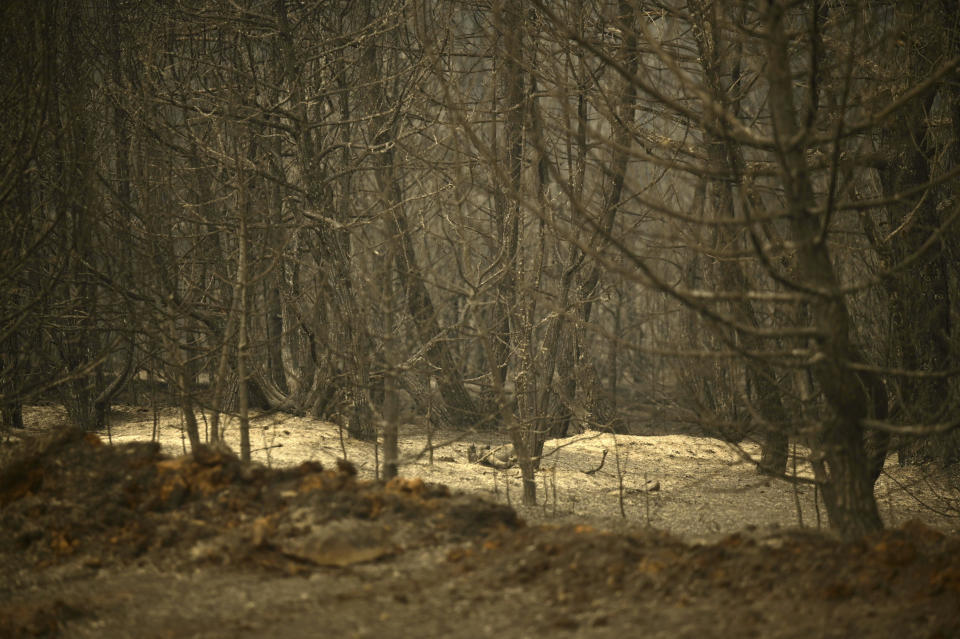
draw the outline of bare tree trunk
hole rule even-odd
[[[383,342],[386,365],[384,372],[382,414],[383,419],[382,428],[383,456],[382,479],[388,481],[398,475],[399,451],[398,440],[400,415],[398,373],[395,360],[394,349],[394,322],[391,314],[387,313],[384,318],[384,337]],[[391,301],[394,296],[392,279],[388,275],[384,280],[384,298]]]
[[[284,301],[281,294],[285,287],[286,241],[288,232],[283,225],[283,189],[281,182],[283,175],[276,175],[277,183],[272,186],[268,200],[269,211],[268,226],[265,230],[265,236],[271,251],[268,255],[268,274],[264,279],[264,304],[267,354],[267,377],[276,387],[279,392],[285,396],[290,393],[284,360]],[[280,144],[279,140],[267,152],[273,155],[273,160],[276,165],[282,165]]]
[[[132,373],[136,347],[135,336],[130,335],[123,366],[120,370],[115,372],[113,380],[103,388],[94,401],[95,427],[98,430],[105,427],[108,414],[111,408],[113,401],[129,380]]]
[[[209,440],[213,443],[219,442],[222,437],[220,425],[221,414],[224,410],[224,403],[233,334],[240,310],[240,295],[233,294],[231,304],[220,346],[220,353],[216,370],[211,384],[212,390],[211,404],[212,410],[209,429]]]
[[[937,374],[951,368],[951,335],[949,270],[950,230],[940,230],[951,194],[947,185],[925,188],[936,175],[939,151],[935,133],[930,130],[936,98],[947,99],[951,90],[947,85],[934,85],[922,96],[901,108],[882,131],[882,147],[885,155],[878,172],[883,195],[888,199],[885,232],[869,227],[868,234],[891,276],[885,280],[889,303],[891,330],[895,340],[896,368],[935,374],[929,377],[906,377],[897,381],[899,421],[908,424],[930,424],[948,420],[949,403],[943,401],[950,393],[949,378]],[[936,5],[928,6],[920,2],[902,2],[895,9],[895,19],[903,36],[893,54],[904,58],[900,63],[909,78],[928,77],[943,58],[960,53],[960,38],[954,33],[952,47],[941,25],[956,17]],[[953,432],[900,446],[901,462],[935,460],[946,465],[960,460],[960,438]],[[920,257],[911,268],[901,268],[905,260]]]
[[[345,389],[351,405],[348,417],[348,433],[355,438],[371,442],[377,435],[368,401],[370,344],[366,331],[366,316],[357,305],[352,282],[350,265],[351,233],[346,227],[350,204],[349,183],[349,144],[342,145],[344,165],[341,169],[344,183],[344,191],[335,206],[330,200],[324,163],[310,119],[296,48],[285,1],[278,0],[277,12],[280,34],[283,75],[290,95],[291,126],[295,138],[298,169],[306,187],[305,199],[308,207],[315,211],[334,211],[336,219],[333,224],[322,218],[315,218],[314,227],[319,245],[314,255],[319,268],[327,273],[322,286],[327,289],[331,306],[338,314],[338,341],[348,379]],[[351,117],[349,97],[350,87],[345,86],[340,98],[341,118],[348,134]]]
[[[395,258],[396,267],[405,291],[408,310],[414,321],[421,343],[427,345],[426,354],[427,360],[436,372],[438,388],[446,406],[452,426],[459,429],[471,428],[480,424],[484,419],[464,385],[461,366],[456,360],[437,318],[437,313],[418,267],[412,239],[402,208],[402,201],[398,192],[393,194],[392,217],[400,245]]]
[[[523,478],[523,503],[530,506],[536,503],[535,469],[539,460],[533,460],[535,416],[527,398],[534,385],[532,356],[522,308],[517,297],[521,274],[520,249],[521,208],[520,201],[523,190],[524,128],[528,104],[525,86],[524,41],[526,10],[524,3],[503,0],[494,6],[494,18],[503,53],[498,62],[497,79],[504,95],[504,142],[500,161],[508,178],[508,185],[497,187],[495,201],[498,230],[498,265],[499,271],[491,332],[491,351],[493,381],[502,407],[507,406],[504,394],[511,354],[518,358],[514,392],[518,406],[518,419],[512,417],[507,422]]]
[[[743,51],[742,42],[736,41],[732,52],[721,53],[721,49],[730,45],[721,39],[724,30],[716,21],[718,15],[707,11],[718,9],[698,0],[691,0],[687,3],[696,26],[694,33],[711,99],[739,116],[739,93],[742,89],[739,68]],[[746,388],[755,391],[757,415],[762,421],[762,450],[758,470],[763,473],[777,475],[785,474],[788,454],[787,416],[777,384],[777,373],[769,361],[757,359],[746,362]],[[721,122],[710,108],[704,108],[707,154],[717,175],[727,174],[740,181],[737,187],[749,193],[751,185],[743,183],[745,171],[742,148],[729,138],[721,138],[711,132],[721,127]],[[713,214],[719,221],[737,220],[734,187],[730,179],[708,179],[709,200]],[[750,282],[738,258],[720,257],[717,266],[718,280],[725,292],[745,292],[750,289]],[[749,299],[741,298],[729,303],[731,316],[742,326],[760,328],[757,310]],[[740,245],[730,225],[718,224],[716,228],[718,252],[734,252]],[[738,340],[745,350],[757,352],[763,349],[763,342],[748,332],[737,335],[730,334],[726,339]]]
[[[237,411],[240,421],[240,460],[245,461],[250,461],[250,405],[247,382],[247,350],[250,346],[247,342],[247,227],[245,216],[241,213],[239,238],[240,244],[240,256],[237,263],[237,284],[240,291],[240,307],[239,311],[240,327],[237,333]]]
[[[819,335],[813,346],[817,354],[812,370],[835,417],[821,426],[822,433],[817,447],[822,458],[815,460],[831,525],[846,537],[855,537],[883,528],[873,491],[875,460],[868,458],[865,433],[860,420],[871,417],[884,418],[886,411],[886,397],[882,382],[870,373],[856,374],[848,365],[862,361],[850,340],[850,316],[843,299],[826,244],[821,238],[821,218],[814,213],[817,204],[799,135],[784,20],[785,4],[777,0],[769,3],[764,14],[767,29],[766,44],[769,103],[778,149],[780,169],[793,237],[797,245],[797,287],[812,292],[811,314]]]
[[[566,437],[575,412],[578,388],[577,366],[581,355],[580,348],[582,330],[574,319],[581,312],[577,307],[581,302],[580,296],[575,293],[573,286],[586,261],[585,252],[571,245],[568,262],[564,266],[560,279],[555,315],[542,342],[547,359],[543,366],[542,395],[539,404],[547,419],[543,427],[543,439]],[[588,151],[589,105],[585,87],[582,80],[576,91],[576,125],[567,132],[568,142],[573,147],[568,166],[569,177],[567,187],[574,202],[579,202],[583,199]],[[547,145],[543,138],[542,117],[538,117],[532,134],[540,154],[546,155]],[[582,78],[590,74],[582,57],[576,74]],[[534,452],[536,456],[541,455],[544,441],[540,441]],[[587,27],[582,20],[576,25],[582,35]],[[536,100],[533,108],[538,110]]]
[[[395,289],[392,273],[393,263],[393,254],[399,250],[398,242],[395,236],[388,247],[386,258],[377,261],[380,273],[382,297],[386,310],[381,321],[382,335],[381,339],[384,368],[383,372],[382,427],[383,461],[381,477],[387,482],[398,475],[399,451],[398,439],[400,415],[399,380],[400,372],[398,364],[397,349],[396,320],[393,310],[397,308]]]
[[[171,315],[167,322],[167,326],[164,334],[170,367],[177,391],[177,395],[189,442],[192,450],[196,450],[201,443],[194,405],[193,396],[193,391],[187,371],[187,364],[183,354],[178,331],[176,318]]]
[[[518,258],[521,212],[519,199],[523,189],[522,179],[524,148],[524,126],[526,111],[523,58],[523,27],[525,20],[523,2],[498,2],[495,8],[498,36],[503,41],[503,53],[497,70],[498,78],[504,97],[504,140],[501,161],[509,180],[507,185],[498,188],[495,200],[498,229],[499,272],[493,329],[495,354],[494,359],[501,384],[507,380],[510,353],[514,339],[511,332],[511,316],[517,312]]]
[[[20,338],[16,331],[8,336],[3,345],[5,350],[0,353],[0,395],[3,399],[0,405],[0,432],[13,428],[20,429],[24,428],[23,415],[23,404],[16,381],[24,373],[20,364],[19,344]]]
[[[239,173],[240,166],[239,159],[237,163],[238,175],[238,195],[239,199],[238,242],[237,291],[239,301],[238,313],[239,323],[237,342],[238,407],[240,438],[240,456],[242,461],[250,461],[251,457],[247,363],[249,345],[248,340],[248,286],[246,201],[242,179]]]
[[[282,276],[280,264],[275,264],[272,276],[266,279],[264,285],[266,338],[267,344],[267,377],[283,395],[289,393],[289,388],[286,377],[283,354],[283,338],[284,332],[283,309],[280,292],[279,280]],[[280,260],[279,254],[274,258]]]

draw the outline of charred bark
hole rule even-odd
[[[856,373],[848,365],[862,361],[850,339],[851,319],[836,276],[827,245],[821,236],[822,219],[815,212],[817,203],[802,145],[794,102],[785,26],[785,5],[776,0],[765,7],[768,97],[776,141],[781,180],[796,251],[797,277],[794,286],[812,296],[811,315],[818,334],[811,346],[816,352],[811,368],[834,417],[822,424],[816,448],[815,466],[832,526],[846,537],[854,537],[883,528],[873,490],[877,457],[885,457],[886,446],[880,437],[874,446],[884,452],[867,454],[867,438],[861,420],[871,417],[883,418],[886,414],[886,394],[882,383],[874,373]]]

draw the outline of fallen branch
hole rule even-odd
[[[506,470],[513,467],[517,461],[517,457],[514,452],[513,445],[508,445],[492,448],[489,446],[485,446],[478,448],[472,445],[468,450],[468,459],[470,462],[477,463],[500,470]]]
[[[583,473],[588,475],[592,475],[596,473],[601,470],[604,465],[605,459],[608,453],[608,452],[605,448],[602,452],[602,457],[598,467],[590,470],[582,471]]]

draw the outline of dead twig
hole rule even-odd
[[[608,452],[605,448],[602,452],[602,456],[601,460],[599,464],[596,468],[588,470],[582,471],[585,474],[589,475],[593,475],[603,468],[606,456],[607,456]]]

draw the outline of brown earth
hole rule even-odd
[[[789,483],[760,481],[749,468],[732,463],[718,443],[667,438],[652,445],[674,466],[659,466],[641,454],[643,438],[622,438],[601,471],[593,473],[604,439],[590,436],[553,445],[567,457],[557,457],[544,484],[549,508],[523,511],[527,524],[505,502],[511,471],[490,475],[471,494],[418,478],[379,482],[368,477],[370,461],[343,446],[351,462],[323,459],[301,463],[243,464],[228,450],[204,449],[191,456],[171,457],[156,442],[130,441],[108,445],[102,437],[61,430],[54,435],[32,435],[5,454],[0,474],[0,637],[486,637],[960,637],[960,536],[944,533],[951,520],[908,520],[897,528],[854,542],[839,542],[823,532],[777,523],[780,501],[795,505],[800,494]],[[690,517],[677,530],[668,526],[673,513],[700,507],[692,494],[714,485],[706,477],[728,482],[706,499],[718,512]],[[461,441],[437,451],[433,467],[461,465]],[[406,439],[406,470],[413,474],[431,466],[415,454],[418,438]],[[725,500],[736,494],[742,530],[728,532]],[[888,516],[902,521],[911,510],[887,491]],[[612,527],[609,505],[630,514]],[[672,535],[644,525],[648,522],[673,530]],[[890,486],[906,482],[892,471]],[[494,471],[473,465],[473,476]],[[274,426],[290,431],[288,421]]]

